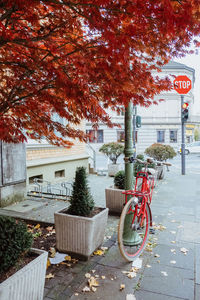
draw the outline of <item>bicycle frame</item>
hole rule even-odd
[[[146,209],[146,204],[149,208],[150,216],[150,226],[152,226],[152,216],[150,208],[152,197],[154,185],[154,178],[147,173],[149,172],[141,171],[137,173],[136,181],[134,190],[128,190],[122,193],[125,194],[125,204],[127,203],[131,196],[137,197],[140,201],[140,208],[137,203],[134,211],[132,209],[132,212],[134,212],[134,218],[133,216],[132,225],[134,222],[136,217],[140,218],[142,216],[141,220],[140,221],[140,225],[142,225],[144,218],[144,213]],[[140,179],[142,179],[141,189],[139,191],[138,188]],[[131,212],[131,208],[130,211]]]

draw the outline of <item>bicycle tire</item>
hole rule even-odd
[[[130,262],[140,256],[144,249],[148,240],[150,224],[150,214],[149,207],[150,206],[146,205],[145,214],[144,221],[145,219],[144,229],[144,233],[141,233],[141,227],[138,229],[131,229],[131,231],[134,235],[136,231],[140,238],[141,238],[141,242],[137,245],[133,246],[129,246],[125,244],[123,239],[124,227],[125,219],[129,210],[131,206],[133,207],[137,206],[134,198],[131,198],[126,204],[124,207],[120,218],[118,230],[118,244],[121,255],[123,256],[125,260]],[[137,225],[138,220],[134,221],[134,226],[137,227],[138,223]]]

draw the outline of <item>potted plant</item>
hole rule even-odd
[[[86,169],[83,167],[79,167],[76,171],[72,194],[70,201],[70,207],[55,213],[56,246],[57,250],[67,253],[71,253],[79,256],[79,258],[88,259],[91,254],[102,244],[104,237],[105,228],[107,223],[108,213],[108,208],[94,207],[94,202],[89,189],[87,181]]]
[[[153,144],[145,150],[145,153],[149,156],[158,161],[165,161],[168,159],[172,159],[176,154],[175,150],[169,145],[165,145],[157,143]],[[164,177],[165,170],[163,165],[159,165],[159,163],[157,167],[156,165],[156,168],[158,172],[157,178],[159,179],[163,179]]]
[[[28,232],[27,227],[22,221],[17,221],[13,218],[5,216],[0,216],[0,292],[0,299],[5,300],[9,299],[38,300],[42,300],[43,296],[45,280],[47,257],[47,253],[48,252],[36,249],[30,249],[33,239],[32,234]]]
[[[111,164],[108,164],[108,174],[109,176],[113,176],[118,172],[120,168],[120,164],[117,163],[117,160],[119,157],[124,151],[124,146],[120,144],[115,142],[111,142],[111,143],[104,144],[99,150],[99,152],[101,152],[107,156],[112,162]]]
[[[109,210],[109,213],[115,213],[120,214],[123,208],[123,205],[125,201],[125,195],[121,193],[124,191],[125,191],[125,172],[126,171],[122,170],[118,172],[117,172],[114,177],[114,186],[111,186],[105,189],[106,206]]]

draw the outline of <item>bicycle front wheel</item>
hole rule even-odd
[[[145,247],[148,240],[150,224],[150,215],[149,206],[141,203],[135,198],[131,198],[125,205],[120,218],[118,230],[118,243],[120,251],[123,257],[128,261],[132,261],[140,255],[143,251]]]

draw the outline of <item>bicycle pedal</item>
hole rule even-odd
[[[155,234],[155,229],[154,228],[150,228],[149,231],[150,234]]]

